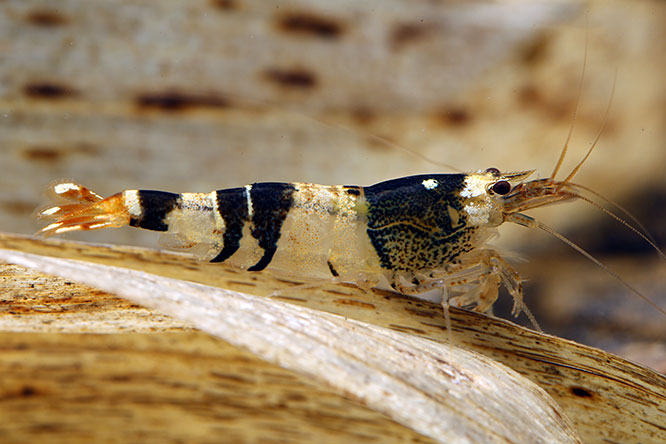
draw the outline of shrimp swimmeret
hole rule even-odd
[[[555,180],[566,151],[566,143],[555,170],[549,178],[525,181],[533,171],[501,172],[495,168],[468,174],[443,174],[408,176],[365,187],[300,183],[260,183],[205,193],[175,193],[146,190],[126,190],[105,198],[76,183],[64,182],[53,185],[52,192],[58,197],[72,203],[55,205],[40,212],[38,216],[56,220],[38,232],[46,236],[80,230],[90,230],[127,225],[166,233],[170,247],[186,249],[196,256],[214,262],[227,262],[251,272],[258,272],[268,267],[294,274],[354,283],[365,288],[373,287],[385,278],[397,292],[414,295],[433,290],[441,290],[443,304],[469,308],[479,312],[488,312],[498,296],[498,287],[503,284],[514,299],[513,315],[523,311],[536,323],[524,304],[521,277],[499,253],[486,244],[504,221],[542,229],[559,238],[617,277],[586,252],[537,220],[522,213],[526,210],[576,198],[595,203],[585,195],[597,193],[570,181],[596,145],[595,141],[585,157],[564,181]],[[645,299],[639,292],[620,279],[633,292]],[[654,246],[639,230],[629,227]]]

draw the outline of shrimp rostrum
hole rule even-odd
[[[504,285],[514,300],[514,316],[524,311],[532,318],[524,305],[521,277],[499,253],[486,244],[500,224],[507,222],[543,229],[560,238],[598,263],[595,259],[541,223],[522,213],[529,209],[577,198],[592,202],[584,193],[590,190],[570,181],[580,165],[563,181],[554,180],[563,157],[550,178],[525,181],[533,171],[501,172],[495,168],[468,174],[441,174],[412,176],[386,181],[370,186],[327,186],[304,183],[260,183],[205,193],[175,193],[146,190],[126,190],[105,198],[76,183],[64,182],[52,186],[52,193],[67,203],[55,205],[40,212],[40,217],[56,220],[39,231],[46,236],[79,230],[90,230],[128,225],[139,228],[165,232],[168,247],[188,250],[196,256],[212,262],[227,262],[251,272],[258,272],[269,267],[289,274],[351,282],[367,289],[385,280],[402,294],[419,294],[433,290],[441,290],[443,303],[487,313],[497,298],[499,285]]]

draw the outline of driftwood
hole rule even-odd
[[[485,442],[580,442],[558,407],[542,390],[519,375],[483,356],[455,347],[449,347],[407,334],[276,301],[125,269],[10,252],[5,259],[62,276],[90,283],[188,322],[236,346],[246,349],[264,359],[327,385],[415,430],[440,442],[480,443]]]
[[[2,418],[0,443],[50,442],[77,443],[106,442],[187,443],[233,442],[346,442],[429,443],[434,442],[372,410],[298,374],[265,362],[253,355],[203,333],[100,334],[10,333],[2,332],[1,337],[2,400],[0,410]]]
[[[268,179],[365,184],[398,176],[442,169],[368,136],[379,135],[406,148],[464,169],[551,169],[577,103],[575,84],[580,74],[585,28],[589,28],[589,59],[572,152],[594,138],[603,117],[614,65],[620,69],[610,122],[597,152],[576,179],[618,201],[628,195],[644,197],[650,210],[663,183],[663,49],[656,38],[664,27],[663,2],[563,2],[533,5],[491,2],[392,2],[390,8],[376,2],[282,1],[275,10],[256,0],[82,2],[67,0],[54,5],[34,1],[12,0],[0,4],[0,36],[3,58],[0,68],[0,163],[3,182],[0,219],[1,229],[31,233],[37,228],[27,223],[46,184],[60,177],[74,178],[104,194],[137,187],[200,192]],[[2,267],[1,334],[5,352],[0,357],[4,395],[0,441],[174,441],[427,442],[427,438],[314,379],[265,362],[246,352],[195,330],[193,326],[84,285],[9,265]],[[664,441],[664,377],[602,352],[522,329],[504,321],[452,310],[455,345],[487,355],[535,382],[555,399],[585,441]],[[97,247],[2,236],[3,248],[114,265],[263,296],[294,283],[267,273],[252,277],[224,266],[197,263],[182,257],[138,249]],[[439,306],[381,291],[365,293],[343,284],[305,291],[288,291],[277,299],[445,343],[447,337]],[[543,219],[559,228],[589,220],[578,207],[559,206]],[[132,244],[145,240],[132,230],[120,230],[94,238]],[[640,217],[659,232],[658,216]],[[521,242],[526,235],[502,236]]]
[[[287,291],[277,299],[344,316],[348,321],[339,320],[342,331],[357,333],[359,328],[374,332],[376,327],[351,321],[358,320],[408,334],[398,336],[412,344],[400,346],[411,353],[432,353],[431,347],[436,347],[443,361],[461,365],[458,360],[459,346],[487,356],[510,367],[548,392],[573,423],[576,431],[585,442],[631,441],[639,437],[644,442],[658,442],[664,438],[666,380],[662,375],[604,352],[520,328],[508,322],[458,310],[452,310],[453,336],[457,347],[449,347],[440,306],[377,290],[367,293],[346,285],[332,285],[317,289]],[[25,289],[26,280],[15,274],[14,283],[6,287],[5,295],[14,290],[13,296],[5,301],[16,314],[3,316],[4,330],[21,331],[137,331],[137,338],[145,336],[138,332],[150,330],[191,329],[190,325],[178,324],[162,316],[147,313],[143,308],[123,303],[105,293],[93,292],[86,287],[66,281],[26,276],[35,288]],[[295,283],[266,273],[251,276],[228,267],[218,265],[213,274],[209,264],[189,260],[182,256],[135,248],[105,247],[58,241],[47,242],[5,234],[0,240],[1,247],[144,270],[178,279],[176,287],[183,278],[215,286],[251,289],[254,294],[267,294]],[[350,380],[348,389],[344,389],[346,381],[336,383],[325,379],[331,372],[316,372],[317,364],[313,364],[305,379],[322,389],[345,395],[361,401],[366,407],[383,413],[423,434],[437,437],[438,433],[424,427],[433,417],[422,417],[416,424],[410,419],[395,416],[383,400],[371,402]],[[167,301],[161,296],[130,285],[144,302],[163,309]],[[108,290],[109,281],[96,273],[83,272],[83,281]],[[58,342],[59,335],[39,335],[24,333],[20,342],[30,344],[32,340]],[[159,334],[185,346],[195,333]],[[269,346],[257,352],[265,358],[286,365]],[[205,326],[203,319],[192,324],[209,332],[220,319]],[[51,264],[50,272],[65,273],[64,264]],[[428,342],[412,343],[418,336],[438,342],[440,347]],[[526,412],[507,410],[509,417],[518,418]],[[48,257],[33,263],[43,270]],[[146,282],[160,279],[144,274],[141,279]],[[358,359],[376,370],[377,363],[367,363],[360,354]],[[462,416],[483,423],[492,419]],[[310,331],[310,323],[298,327],[304,332]],[[293,435],[294,442],[303,441],[304,435]],[[247,433],[259,433],[255,423]],[[507,418],[492,418],[508,425]],[[393,423],[403,434],[407,430]],[[367,338],[372,344],[384,342]],[[348,401],[340,401],[343,411]],[[276,301],[257,299],[268,304]],[[334,345],[346,351],[345,345]],[[517,433],[513,438],[523,442]],[[382,329],[383,334],[393,335]],[[24,384],[31,387],[26,378]]]

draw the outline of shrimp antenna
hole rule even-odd
[[[582,166],[589,157],[592,152],[596,146],[608,122],[609,116],[610,111],[614,96],[616,84],[617,76],[617,68],[616,68],[614,76],[613,84],[608,104],[605,111],[604,120],[600,129],[597,135],[591,145],[586,154],[583,158],[570,173],[565,180],[561,182],[557,189],[559,189],[565,184],[569,182],[577,173]]]
[[[567,152],[568,148],[573,132],[580,104],[586,68],[588,53],[588,47],[589,31],[587,27],[586,27],[584,56],[582,69],[576,99],[576,106],[572,116],[571,123],[567,137],[561,151],[560,156],[550,177],[553,181],[554,180],[562,165]]]
[[[566,244],[598,266],[632,292],[666,317],[666,311],[654,302],[625,281],[616,273],[578,245],[553,229],[549,226],[531,217],[521,213],[516,213],[508,215],[507,220],[528,227],[536,227],[548,233]]]
[[[666,255],[659,248],[656,243],[647,232],[645,234],[635,227],[603,206],[584,196],[578,193],[574,193],[575,197],[587,202],[606,214],[632,231],[646,242],[657,251],[658,255],[663,259],[666,259]],[[620,206],[615,204],[618,208],[624,212],[636,222],[641,229],[645,230],[643,226],[629,213]],[[603,199],[605,199],[597,193],[591,192],[594,194]]]
[[[463,170],[454,166],[437,161],[417,151],[391,141],[388,138],[380,136],[363,129],[352,129],[344,125],[327,121],[304,112],[291,109],[281,109],[281,113],[286,113],[313,121],[323,126],[343,131],[352,134],[359,133],[371,139],[391,148],[407,153],[426,162],[442,168],[461,173]],[[267,100],[256,99],[245,97],[241,97],[234,94],[226,94],[226,97],[237,98],[250,104],[261,106],[277,107],[277,105]]]
[[[457,172],[462,172],[464,171],[454,166],[437,161],[417,151],[393,142],[386,138],[362,129],[352,129],[343,125],[326,121],[316,117],[303,114],[307,118],[315,121],[322,125],[337,129],[351,133],[359,132],[367,137],[379,142],[384,145],[389,147],[409,154],[415,157],[439,167],[451,170]]]
[[[660,248],[658,248],[656,240],[649,231],[634,215],[621,205],[613,200],[604,196],[590,188],[579,184],[570,183],[568,184],[577,189],[581,189],[589,193],[620,210],[622,214],[630,219],[636,226],[639,231],[650,241],[652,245],[660,254],[660,256],[665,257]],[[629,226],[626,222],[620,218],[617,218],[618,221]],[[616,215],[611,213],[612,217]]]

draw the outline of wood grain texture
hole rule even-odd
[[[100,334],[4,333],[0,334],[2,380],[0,387],[1,443],[56,442],[78,443],[101,442],[192,443],[237,442],[301,443],[312,442],[336,443],[345,442],[429,443],[434,442],[374,411],[310,379],[266,362],[249,353],[202,333]]]
[[[454,340],[462,346],[486,355],[512,368],[544,388],[557,402],[571,419],[584,442],[601,442],[605,440],[630,441],[637,436],[643,437],[645,442],[657,442],[664,438],[664,426],[666,381],[663,375],[601,351],[523,329],[508,322],[452,309]],[[268,294],[278,288],[293,285],[290,281],[267,274],[248,276],[220,265],[213,274],[207,264],[188,261],[181,256],[134,248],[107,247],[103,248],[68,242],[46,242],[13,236],[3,235],[2,247],[75,258],[108,264],[121,264],[125,266],[225,287],[224,283],[260,294]],[[377,290],[367,293],[345,285],[327,286],[300,293],[296,290],[286,292],[280,299],[420,336],[445,343],[446,335],[441,309],[436,305]],[[118,324],[121,330],[133,324],[141,332],[143,319],[150,328],[155,328],[148,318],[129,315],[127,324]],[[94,299],[103,307],[119,303],[105,295]],[[42,331],[49,323],[41,326],[29,317],[24,324]],[[35,305],[48,306],[50,297],[47,289],[46,299]],[[6,312],[4,318],[12,317],[12,328],[17,328],[16,315],[8,316]],[[63,323],[55,323],[55,329],[62,328]],[[109,325],[99,318],[98,325]],[[76,324],[72,324],[69,331],[76,331]],[[68,288],[86,289],[72,284]],[[81,306],[81,310],[93,311]]]
[[[480,443],[563,442],[580,443],[568,420],[557,405],[542,389],[506,367],[476,353],[422,339],[415,336],[301,307],[255,296],[152,275],[123,268],[3,251],[3,257],[7,260],[94,285],[188,322],[200,329],[248,350],[261,358],[333,387],[338,391],[439,442]]]

